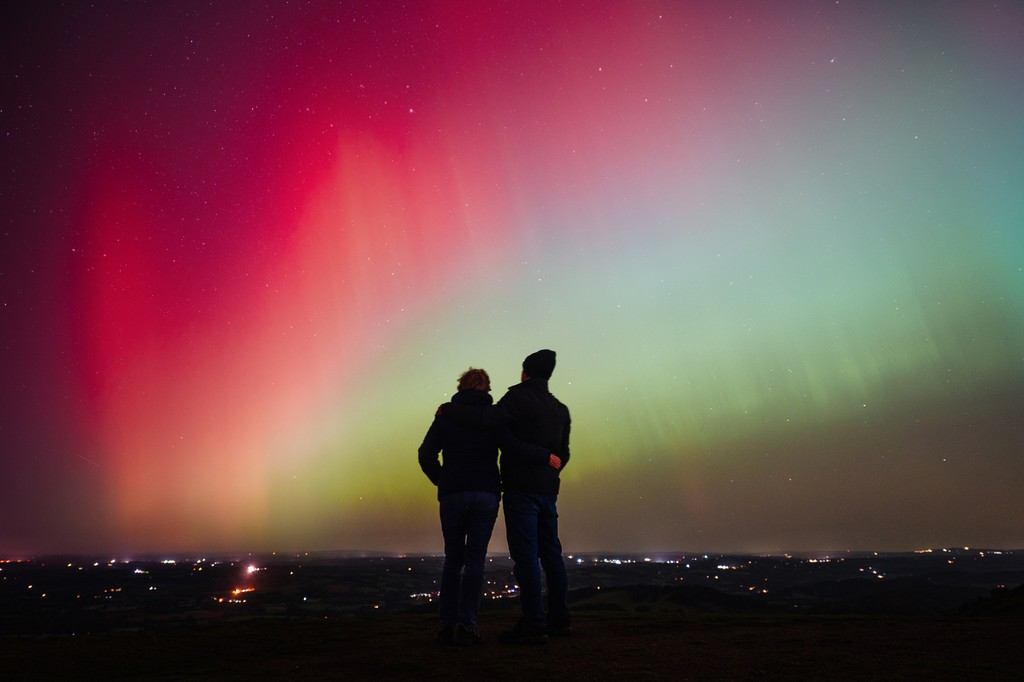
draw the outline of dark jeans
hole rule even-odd
[[[468,630],[475,630],[478,610],[483,590],[484,567],[487,548],[498,513],[499,495],[490,492],[475,491],[451,493],[440,497],[440,516],[445,553],[440,590],[440,621],[442,627],[453,627],[458,625]]]
[[[519,585],[520,599],[524,619],[531,627],[544,629],[549,625],[563,627],[569,625],[568,592],[568,581],[558,534],[557,496],[514,493],[506,493],[504,497],[504,511],[509,551],[514,563],[514,574]],[[544,572],[547,584],[547,616],[545,612],[542,597],[541,567]]]

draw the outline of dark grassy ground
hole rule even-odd
[[[480,629],[487,641],[478,647],[459,649],[434,645],[435,617],[427,614],[395,614],[369,618],[253,620],[172,629],[168,631],[0,638],[0,668],[4,679],[144,679],[167,680],[335,679],[505,680],[543,679],[828,680],[1024,680],[1024,622],[1018,619],[969,618],[921,619],[760,615],[582,613],[575,617],[575,636],[532,647],[500,645],[496,635],[514,622],[515,612],[483,613]]]

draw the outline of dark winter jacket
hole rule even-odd
[[[498,425],[486,426],[461,424],[448,415],[442,414],[435,417],[418,451],[420,468],[438,488],[438,497],[454,492],[481,491],[500,493],[502,487],[497,463],[499,446],[507,453],[535,462],[547,462],[550,450],[517,441],[508,428]],[[490,394],[475,390],[458,391],[453,397],[452,404],[490,409],[492,402]],[[442,452],[443,464],[437,457]]]
[[[535,444],[545,451],[556,454],[561,460],[563,471],[570,458],[569,438],[571,423],[569,411],[549,390],[547,380],[531,378],[510,388],[495,406],[464,406],[455,402],[442,408],[443,415],[452,417],[460,423],[487,428],[510,426],[513,438],[522,442]],[[516,452],[503,450],[501,460],[501,477],[504,490],[510,492],[554,495],[559,492],[559,471],[548,466],[546,458],[516,456]]]

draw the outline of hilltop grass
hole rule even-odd
[[[480,616],[484,645],[466,649],[439,647],[434,642],[436,622],[433,615],[412,613],[326,619],[257,619],[157,632],[129,632],[0,639],[0,664],[11,679],[52,679],[87,676],[99,679],[210,680],[284,679],[397,679],[446,680],[568,678],[803,680],[965,679],[1016,680],[1024,666],[1022,622],[983,618],[921,619],[771,614],[743,615],[734,614],[583,612],[575,617],[573,638],[555,639],[543,646],[517,647],[497,644],[497,633],[513,625],[515,612],[505,611]]]

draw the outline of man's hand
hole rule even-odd
[[[562,464],[560,458],[552,452],[549,456],[549,460],[548,465],[552,468],[556,470],[560,469]]]

